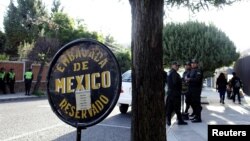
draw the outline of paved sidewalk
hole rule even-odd
[[[250,97],[248,96],[244,96],[244,97],[240,99],[242,100],[241,104],[242,105],[238,104],[237,98],[235,103],[232,102],[232,100],[226,98],[225,103],[224,105],[219,102],[219,96],[218,92],[215,91],[215,89],[209,88],[204,88],[202,92],[203,101],[208,101],[203,103],[202,106],[203,107],[202,114],[202,122],[200,123],[193,123],[189,120],[187,120],[188,124],[189,125],[177,125],[176,122],[176,115],[174,118],[175,122],[169,127],[168,125],[167,128],[167,137],[168,141],[207,141],[208,139],[208,125],[240,125],[244,124],[250,125]],[[190,114],[192,110],[190,108]]]
[[[226,99],[224,105],[219,102],[219,95],[214,89],[210,88],[203,88],[202,95],[202,108],[203,106],[202,115],[202,123],[193,123],[187,119],[188,125],[176,125],[175,115],[172,120],[172,126],[167,126],[167,140],[170,141],[207,141],[208,131],[208,125],[216,125],[220,124],[227,125],[233,125],[246,124],[250,125],[250,97],[245,95],[242,99],[242,104],[240,105],[236,99],[236,103],[233,103],[232,100]],[[46,98],[46,96],[41,97],[32,95],[27,97],[24,93],[17,93],[15,94],[8,94],[6,95],[0,94],[0,102],[27,99]],[[191,114],[191,108],[190,111]]]
[[[10,94],[0,94],[0,102],[12,101],[19,100],[33,99],[40,98],[46,98],[46,96],[42,96],[30,95],[28,96],[24,94],[26,93],[22,92],[18,92],[20,93]]]

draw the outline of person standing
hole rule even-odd
[[[188,60],[185,64],[185,70],[182,76],[182,93],[185,97],[185,104],[186,104],[184,112],[185,115],[189,115],[188,111],[191,105],[191,98],[190,93],[188,87],[188,83],[185,79],[190,77],[191,66],[191,62],[189,61]]]
[[[3,66],[0,70],[0,88],[4,95],[5,93],[6,95],[6,76],[5,69]]]
[[[186,123],[182,118],[181,111],[181,95],[182,81],[180,76],[177,72],[179,68],[179,64],[175,61],[173,63],[172,61],[171,69],[167,78],[167,82],[168,88],[167,92],[166,109],[167,121],[167,125],[171,126],[171,120],[172,112],[174,111],[176,114],[177,115],[178,125],[187,125],[187,121]]]
[[[164,69],[163,74],[163,80],[164,94],[164,103],[165,101],[166,102],[167,94],[167,77],[168,75],[166,71]],[[164,107],[166,108],[166,106]],[[165,110],[166,113],[166,109]],[[166,104],[166,103],[165,103],[165,104]]]
[[[191,121],[196,123],[197,122],[202,122],[201,117],[202,106],[201,105],[201,95],[203,80],[203,75],[202,71],[198,68],[198,61],[196,59],[192,59],[191,64],[191,69],[189,78],[186,78],[186,82],[187,80],[189,84],[189,90],[192,102],[191,101],[194,114],[194,116],[195,117],[191,118]]]
[[[15,81],[15,73],[13,68],[11,68],[7,75],[7,84],[9,85],[10,93],[15,93],[14,89]]]
[[[235,97],[237,94],[238,101],[240,105],[241,103],[241,99],[239,91],[241,87],[242,89],[242,84],[241,79],[237,76],[235,72],[231,73],[233,74],[233,76],[231,80],[231,84],[233,89],[233,92],[232,99],[235,104]]]
[[[26,71],[24,75],[25,83],[25,95],[30,95],[30,91],[32,83],[33,78],[33,74],[31,69],[28,69],[28,71]]]
[[[220,74],[216,81],[216,88],[220,95],[220,103],[224,104],[226,90],[227,88],[227,83],[228,85],[227,80],[224,74],[225,73],[220,73]]]

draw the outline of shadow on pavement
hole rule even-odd
[[[120,114],[108,117],[103,121],[98,124],[83,130],[82,131],[81,140],[84,141],[117,141],[121,140],[122,141],[130,141],[130,133],[131,117],[131,113],[126,113],[128,114]],[[75,127],[75,132],[71,132],[58,138],[54,140],[56,141],[72,141],[76,140],[76,129]]]

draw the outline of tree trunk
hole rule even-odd
[[[42,73],[44,68],[45,62],[44,61],[42,62],[41,63],[37,77],[37,82],[36,82],[32,93],[35,94],[38,90],[39,89],[42,77]]]
[[[131,45],[132,49],[132,114],[131,137],[131,141],[166,141],[166,121],[165,116],[164,97],[163,72],[163,40],[162,36],[163,24],[163,12],[164,0],[130,0],[132,15],[132,41]]]

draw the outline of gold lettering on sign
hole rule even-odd
[[[109,88],[111,85],[111,76],[109,71],[105,71],[100,73],[98,72],[90,74],[86,74],[82,75],[72,76],[55,79],[55,91],[59,94],[63,94],[67,93],[68,94],[72,93],[76,90],[82,91],[83,90],[91,90],[89,89],[96,90],[102,88]],[[75,84],[76,82],[76,88],[72,88],[74,82]]]
[[[106,104],[107,105],[109,103],[109,99],[105,95],[101,94],[97,100],[91,104],[91,108],[87,110],[76,110],[76,107],[69,102],[64,98],[60,103],[59,106],[61,111],[65,114],[72,118],[79,119],[85,119],[93,117],[103,111]]]
[[[108,58],[103,54],[99,48],[95,47],[94,47],[90,49],[81,49],[78,47],[76,47],[72,49],[67,51],[66,53],[59,58],[58,63],[57,65],[56,63],[56,70],[63,73],[68,65],[72,63],[74,63],[73,65],[73,71],[77,71],[86,70],[88,69],[88,61],[79,62],[75,63],[73,62],[77,59],[81,58],[84,60],[92,59],[90,60],[92,60],[99,65],[100,68],[103,68],[108,62]]]

